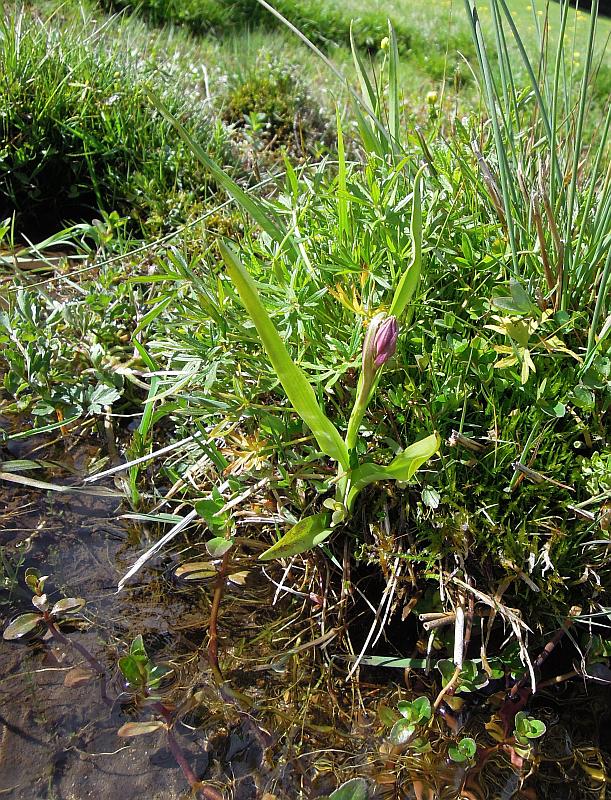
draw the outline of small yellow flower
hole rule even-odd
[[[438,95],[437,91],[429,91],[426,96],[426,100],[428,104],[432,106],[436,104],[438,100]]]
[[[384,37],[381,41],[380,45],[380,49],[383,51],[387,51],[389,48],[390,43],[389,41],[389,37]]]

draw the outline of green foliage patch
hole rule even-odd
[[[188,111],[189,132],[220,160],[225,161],[225,138],[221,128],[211,119],[199,97],[186,95],[139,66],[136,57],[112,41],[119,28],[119,22],[100,27],[91,19],[61,26],[22,14],[0,20],[0,219],[16,214],[18,230],[25,229],[38,240],[55,231],[66,221],[90,220],[102,210],[127,216],[138,226],[153,216],[161,228],[184,220],[187,207],[205,192],[208,179],[192,155],[174,135],[170,126],[151,109],[147,93],[153,88],[160,90],[174,113],[181,117]]]

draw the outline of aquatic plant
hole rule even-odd
[[[198,780],[187,760],[174,733],[174,725],[190,704],[179,707],[165,699],[164,692],[175,673],[171,667],[154,664],[147,655],[142,636],[135,637],[127,653],[118,660],[118,668],[124,679],[123,691],[115,700],[108,695],[109,679],[108,670],[83,644],[65,635],[59,628],[64,625],[72,625],[79,621],[79,614],[86,604],[84,598],[65,597],[51,604],[45,591],[45,585],[50,577],[31,567],[25,570],[25,582],[32,595],[31,601],[37,611],[19,614],[3,631],[3,640],[8,641],[42,638],[46,632],[63,647],[76,650],[87,661],[88,669],[74,667],[68,671],[64,679],[64,686],[71,688],[88,682],[94,676],[100,681],[101,700],[111,708],[118,702],[129,700],[131,705],[150,712],[154,716],[150,720],[125,722],[118,731],[119,737],[126,738],[164,731],[169,748],[196,797],[206,800],[222,800],[222,795],[214,788]]]

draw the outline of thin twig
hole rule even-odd
[[[563,625],[554,635],[544,648],[537,658],[533,665],[534,669],[539,669],[552,652],[574,622],[574,618],[581,613],[581,608],[576,606],[569,611],[568,617],[565,620]],[[515,698],[518,693],[525,685],[532,671],[526,671],[522,677],[512,688],[509,694],[510,699]],[[531,678],[531,688],[534,694],[536,687]]]
[[[217,575],[211,610],[210,616],[209,627],[208,658],[215,677],[222,683],[223,679],[218,660],[218,618],[221,600],[223,595],[230,561],[230,551],[227,551],[223,557]]]

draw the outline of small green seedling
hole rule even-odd
[[[25,581],[33,595],[31,601],[37,612],[31,612],[20,615],[10,623],[3,633],[4,641],[16,641],[29,634],[34,635],[42,635],[47,626],[60,624],[69,621],[82,610],[86,603],[85,599],[70,597],[61,599],[51,606],[44,590],[45,583],[49,576],[41,576],[39,572],[32,568],[27,568],[25,575]]]
[[[118,666],[126,682],[125,689],[143,702],[151,702],[155,703],[159,701],[158,693],[173,675],[173,670],[168,667],[155,665],[149,658],[143,643],[143,639],[140,635],[135,638],[130,647],[128,655],[119,659]]]
[[[229,513],[223,510],[226,501],[216,487],[209,498],[195,502],[195,510],[205,521],[213,537],[206,542],[206,548],[211,558],[220,558],[234,545],[234,539],[229,535],[231,520]]]
[[[451,760],[457,763],[471,762],[474,758],[477,750],[476,742],[471,737],[465,737],[458,742],[455,746],[451,745],[448,750],[448,755]]]
[[[466,659],[463,663],[457,686],[455,690],[455,694],[475,692],[487,685],[489,678],[486,672],[479,669],[477,663]],[[456,667],[453,661],[449,659],[445,659],[437,662],[436,666],[442,676],[442,682],[444,687],[448,685],[452,680],[456,671]]]
[[[541,721],[535,718],[529,716],[524,712],[517,712],[515,719],[515,726],[514,735],[516,740],[520,745],[530,747],[532,741],[541,737],[546,733],[546,725]]]

